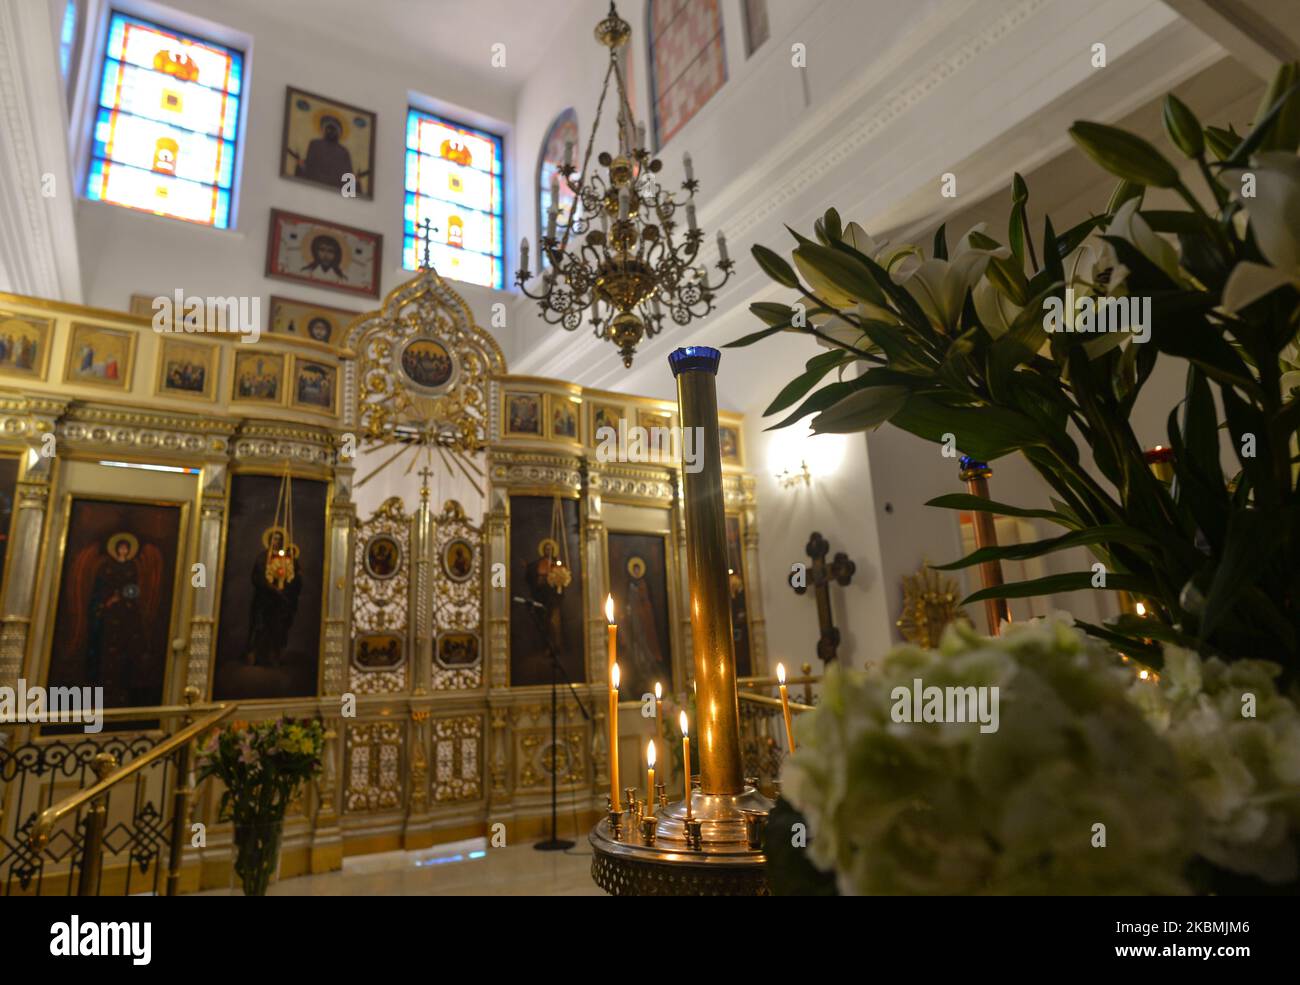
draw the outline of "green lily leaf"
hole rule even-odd
[[[1156,543],[1153,538],[1133,528],[1122,525],[1105,525],[1071,532],[1059,536],[1028,543],[1004,546],[992,546],[979,549],[956,561],[941,565],[931,565],[937,570],[955,570],[995,560],[1024,560],[1071,548],[1118,541],[1133,545],[1150,545]]]
[[[1094,576],[1091,571],[1059,574],[982,589],[966,597],[960,604],[965,605],[989,599],[1035,597],[1082,590],[1118,590],[1147,595],[1151,594],[1151,585],[1137,576],[1121,573],[1111,573],[1106,576],[1106,586],[1102,589],[1094,589],[1092,582]]]
[[[952,493],[933,498],[925,503],[926,506],[966,511],[984,512],[1015,517],[1043,519],[1065,526],[1077,526],[1077,522],[1063,513],[1046,510],[1019,507],[965,493]]]
[[[900,386],[875,386],[850,394],[814,418],[811,427],[814,433],[848,433],[874,429],[890,419],[903,405],[909,394],[907,388]]]

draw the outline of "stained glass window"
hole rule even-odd
[[[503,151],[501,137],[443,119],[412,107],[407,114],[403,262],[406,269],[418,269],[423,256],[425,219],[431,222],[430,258],[438,273],[458,280],[504,290]]]
[[[721,17],[718,0],[650,0],[647,13],[649,26],[651,86],[656,145],[661,148],[727,81]]]
[[[574,110],[568,108],[555,120],[547,134],[542,146],[537,172],[538,190],[538,244],[548,224],[548,212],[553,203],[551,191],[553,177],[557,182],[557,234],[563,237],[563,227],[568,223],[575,195],[558,170],[565,160],[566,153],[570,153],[573,166],[580,169],[582,150],[579,146],[577,120]],[[546,264],[545,253],[539,248],[537,254],[542,265]],[[576,172],[572,178],[577,179]]]
[[[110,18],[98,109],[95,118],[86,197],[160,215],[223,228],[230,225],[243,67],[243,53],[114,11]]]

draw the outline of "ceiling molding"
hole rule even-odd
[[[876,230],[916,222],[944,211],[933,192],[939,174],[960,165],[964,184],[960,206],[1005,184],[1012,170],[1024,169],[1066,149],[1065,126],[1055,116],[1074,106],[1084,115],[1111,118],[1153,97],[1223,56],[1223,49],[1158,2],[1117,4],[1071,0],[1008,0],[992,21],[984,4],[930,18],[885,57],[886,68],[873,67],[857,85],[834,94],[764,157],[700,211],[703,226],[725,228],[735,256],[745,256],[751,243],[780,233],[780,222],[807,218],[830,203]],[[592,337],[576,338],[560,329],[542,333],[532,303],[522,299],[514,312],[521,343],[515,371],[576,380],[587,385],[618,389],[647,385],[639,372],[623,370],[610,345]],[[716,338],[719,327],[771,284],[747,259],[723,293],[723,302],[704,325],[670,326],[640,348],[651,359],[665,346]],[[982,130],[975,124],[946,141],[933,137],[946,103],[969,101],[973,86],[1005,87],[1005,99],[997,101],[998,127]],[[1081,18],[1103,14],[1096,36],[1108,44],[1112,66],[1102,73],[1087,70],[1087,43],[1072,29]],[[1028,46],[1050,66],[1039,83],[1026,93],[1021,57],[1012,53]],[[1051,122],[1052,138],[1009,139],[1032,129],[1039,116]],[[972,145],[939,166],[924,158],[953,152],[963,140]],[[902,74],[905,81],[881,93],[880,81]],[[1018,32],[1032,22],[1042,44]],[[901,67],[918,63],[924,66],[905,74]],[[881,144],[882,137],[900,134],[892,144]]]

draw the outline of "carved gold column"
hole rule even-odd
[[[24,672],[23,664],[34,614],[35,592],[40,576],[42,538],[53,493],[52,479],[57,447],[54,433],[56,421],[66,408],[67,401],[26,400],[21,409],[25,416],[14,423],[21,423],[28,445],[20,466],[20,477],[16,487],[12,540],[8,548],[9,574],[0,608],[0,686],[14,687]]]
[[[413,628],[412,685],[414,694],[421,695],[429,693],[432,678],[434,629],[432,616],[433,572],[435,544],[435,521],[430,504],[429,469],[421,469],[420,503],[412,520],[412,576],[411,623]]]
[[[743,549],[744,581],[746,589],[745,605],[749,620],[751,665],[751,674],[768,674],[765,621],[763,611],[759,561],[759,536],[756,515],[755,480],[747,475],[742,481],[745,498],[743,513]]]
[[[485,553],[484,590],[486,642],[485,675],[489,704],[488,771],[488,822],[492,822],[510,810],[513,798],[511,732],[508,707],[509,605],[508,577],[504,588],[493,585],[493,567],[500,563],[508,569],[509,498],[504,487],[495,485],[489,489],[489,510],[486,518],[484,544]]]
[[[226,491],[228,468],[225,463],[206,463],[203,468],[200,485],[198,562],[203,565],[204,585],[194,590],[189,639],[189,649],[184,686],[196,688],[200,694],[207,695],[212,657],[213,630],[216,616],[216,600],[221,573],[221,541],[226,511]]]

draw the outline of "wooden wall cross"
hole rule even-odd
[[[810,577],[801,577],[798,570],[791,572],[790,583],[796,594],[802,595],[807,592],[810,582],[815,594],[820,631],[820,636],[817,646],[817,656],[825,662],[837,660],[837,649],[840,642],[840,633],[833,623],[829,586],[832,581],[844,586],[849,585],[856,570],[856,564],[843,552],[837,552],[829,564],[825,561],[831,547],[828,542],[819,532],[813,531],[805,549],[812,562],[807,573]]]

